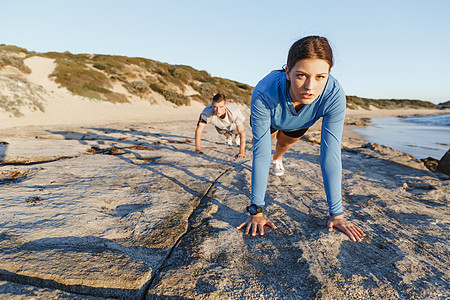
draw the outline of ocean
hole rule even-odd
[[[399,117],[379,118],[371,119],[372,125],[359,128],[353,130],[364,137],[367,141],[391,147],[412,155],[419,159],[430,157],[439,159],[450,149],[450,114],[443,114],[439,115],[412,116],[404,117]]]

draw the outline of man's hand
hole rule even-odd
[[[258,213],[258,214],[251,216],[249,216],[247,220],[236,228],[239,230],[246,225],[247,225],[245,232],[245,234],[249,234],[250,230],[252,230],[252,236],[256,236],[259,229],[259,231],[261,236],[264,235],[264,226],[267,225],[273,229],[277,229],[277,227],[270,221],[266,219],[263,215],[263,213]]]
[[[197,149],[193,152],[196,154],[205,154],[201,151],[203,150]]]
[[[233,157],[242,158],[246,158],[245,153],[238,152],[240,153],[233,155]]]
[[[361,242],[364,238],[366,236],[361,229],[359,229],[356,225],[344,219],[343,215],[338,215],[340,216],[331,216],[329,221],[328,222],[328,229],[329,231],[333,231],[333,227],[335,227],[349,236],[351,240]]]

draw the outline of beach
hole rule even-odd
[[[352,242],[344,233],[327,231],[328,210],[320,166],[320,122],[316,123],[284,157],[285,175],[281,177],[270,176],[266,196],[266,215],[279,229],[267,229],[264,236],[251,237],[236,229],[247,217],[246,207],[249,203],[252,154],[251,128],[246,121],[247,142],[246,159],[234,159],[239,148],[227,146],[212,126],[206,126],[203,135],[204,155],[194,155],[194,134],[199,114],[205,105],[198,103],[179,107],[157,98],[151,103],[134,98],[128,104],[112,104],[71,95],[48,78],[51,68],[47,59],[38,58],[25,62],[43,74],[31,73],[27,79],[36,85],[24,87],[9,78],[2,78],[3,86],[17,84],[16,93],[27,92],[29,88],[43,88],[32,93],[44,99],[45,111],[24,111],[23,117],[12,117],[6,113],[0,114],[0,299],[7,299],[375,299],[445,299],[450,297],[449,246],[448,242],[450,186],[448,178],[429,171],[419,159],[396,149],[364,140],[354,129],[363,126],[369,119],[444,112],[430,109],[379,110],[374,108],[347,111],[342,142],[342,192],[345,215],[368,235],[362,243]],[[240,105],[248,121],[249,108]]]

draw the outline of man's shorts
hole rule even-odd
[[[235,135],[238,135],[238,131],[237,131],[236,127],[232,128],[229,129],[231,130],[226,129],[222,129],[218,127],[215,126],[216,129],[218,133],[224,135],[226,133],[231,133]]]

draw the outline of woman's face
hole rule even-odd
[[[289,93],[293,102],[297,102],[301,104],[311,104],[322,92],[326,84],[330,70],[330,66],[326,60],[318,59],[302,59],[297,62],[291,70],[286,67],[286,77],[290,82]]]

